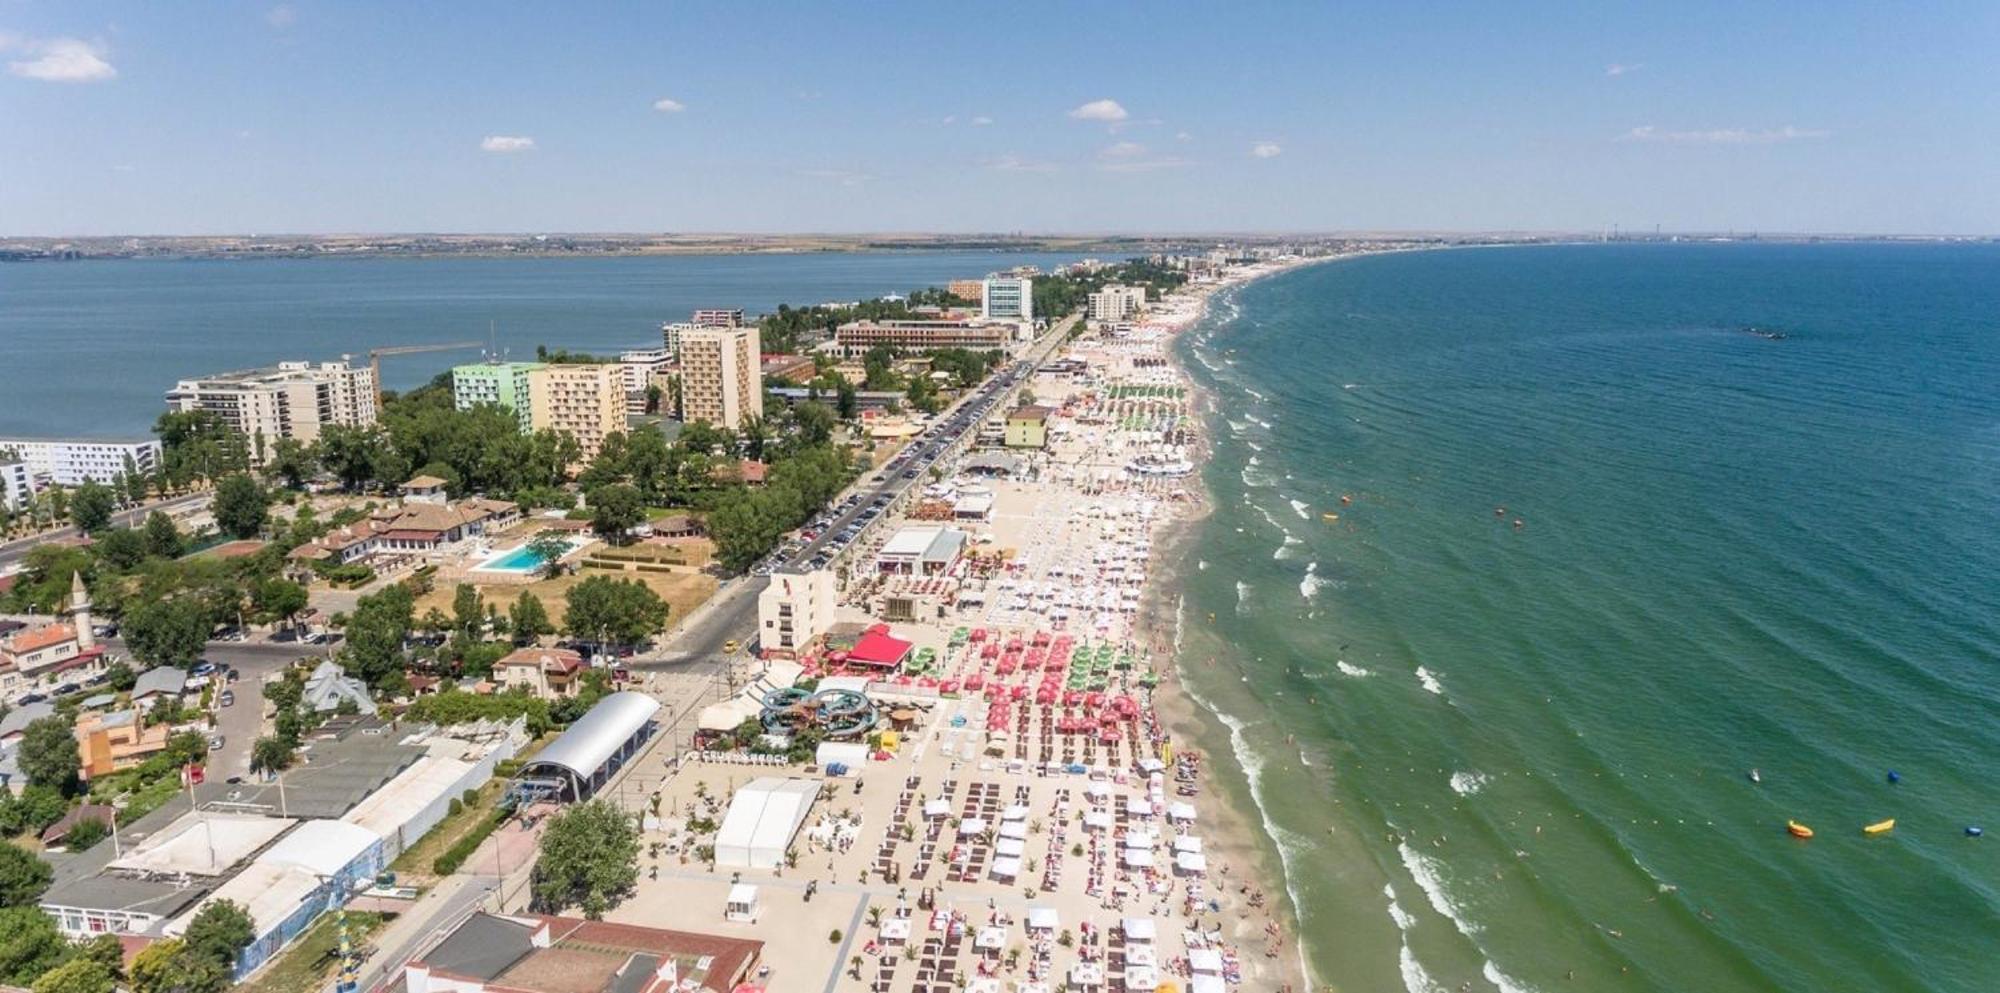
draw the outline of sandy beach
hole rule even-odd
[[[760,678],[771,686],[864,685],[894,733],[846,778],[826,778],[782,857],[752,865],[717,847],[736,792],[757,780],[800,779],[798,768],[737,753],[688,754],[652,799],[641,887],[610,919],[764,939],[769,989],[1047,993],[1048,989],[1301,991],[1310,988],[1274,848],[1255,819],[1222,734],[1183,692],[1174,651],[1179,549],[1208,508],[1196,474],[1206,448],[1189,381],[1171,354],[1176,336],[1198,322],[1212,293],[1285,267],[1274,262],[1166,297],[1135,323],[1083,332],[1049,358],[1026,388],[1048,413],[1046,445],[963,462],[902,511],[921,524],[961,506],[980,506],[963,560],[939,575],[895,575],[867,569],[899,524],[857,551],[839,592],[836,621],[857,628],[888,616],[911,655],[896,672],[860,675],[842,652],[772,663]]]

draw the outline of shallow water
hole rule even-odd
[[[1211,419],[1218,454],[1203,475],[1216,504],[1189,554],[1206,565],[1187,574],[1189,687],[1227,717],[1285,853],[1316,975],[1345,989],[1882,990],[1985,991],[2000,977],[2000,855],[1963,831],[1997,810],[1993,770],[2000,757],[2000,530],[2000,246],[1736,245],[1517,247],[1371,257],[1312,267],[1230,291],[1180,346],[1230,416]],[[1862,824],[1897,817],[1890,837],[1863,838]],[[1811,843],[1785,836],[1788,817],[1819,830]],[[1785,331],[1783,341],[1744,333],[1749,325]]]

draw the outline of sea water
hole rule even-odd
[[[1210,420],[1218,452],[1203,474],[1215,507],[1190,549],[1183,665],[1195,697],[1226,717],[1210,750],[1247,755],[1263,817],[1279,840],[1315,977],[1345,990],[1907,991],[2000,989],[2000,849],[1964,831],[2000,811],[2000,245],[1736,244],[1526,247],[1374,256],[1309,267],[1231,291],[1178,346],[1230,418]],[[1863,825],[1893,816],[1892,834],[1864,838]],[[1790,818],[1818,831],[1810,842],[1787,836]]]

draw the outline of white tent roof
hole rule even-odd
[[[1111,815],[1101,811],[1090,811],[1085,813],[1083,820],[1086,827],[1090,829],[1106,829],[1112,826],[1113,822]]]
[[[1135,918],[1129,917],[1122,920],[1122,927],[1125,935],[1128,939],[1140,941],[1152,941],[1156,935],[1156,925],[1154,920],[1150,918]]]
[[[950,811],[950,804],[946,799],[939,798],[926,801],[923,807],[923,813],[926,818],[948,816]]]
[[[1122,854],[1122,859],[1124,864],[1131,867],[1151,867],[1154,863],[1154,856],[1152,851],[1147,849],[1125,849]]]
[[[1174,839],[1173,846],[1174,851],[1181,852],[1201,853],[1203,849],[1202,839],[1189,835],[1183,835]]]
[[[1023,804],[1013,804],[1004,809],[1002,815],[1003,821],[1014,821],[1025,820],[1030,808]]]
[[[277,842],[258,858],[258,863],[291,866],[316,874],[330,876],[337,875],[372,846],[380,842],[381,836],[347,821],[309,820]]]
[[[737,696],[702,708],[697,715],[698,729],[705,731],[730,731],[741,725],[744,720],[760,715],[761,708],[758,703],[744,696]]]
[[[868,759],[868,750],[866,744],[850,742],[823,742],[816,747],[815,762],[823,769],[832,763],[845,763],[851,771],[860,771]]]
[[[1152,816],[1154,807],[1150,801],[1136,797],[1129,797],[1126,803],[1126,809],[1129,814],[1140,816]]]
[[[1175,860],[1176,867],[1183,872],[1194,873],[1206,872],[1206,860],[1203,854],[1195,852],[1183,852],[1176,855]]]
[[[1010,879],[1018,876],[1021,866],[1021,859],[1014,856],[1002,856],[995,859],[989,871],[991,876],[997,879]]]
[[[1003,856],[1021,856],[1025,850],[1025,843],[1022,839],[1004,837],[999,839],[996,845],[996,852]]]
[[[745,883],[732,884],[727,897],[727,904],[739,906],[755,906],[758,899],[758,887],[754,885]]]
[[[184,873],[202,876],[217,876],[271,842],[294,824],[294,820],[253,815],[201,812],[185,814],[127,850],[123,856],[108,863],[111,868],[170,874]]]
[[[1197,973],[1220,973],[1223,966],[1223,960],[1221,955],[1218,951],[1208,948],[1197,948],[1188,950],[1187,958],[1190,968]]]
[[[1035,929],[1054,929],[1060,925],[1060,916],[1055,908],[1046,906],[1034,906],[1029,908],[1026,918],[1027,927]]]
[[[959,836],[966,836],[976,835],[984,831],[987,823],[981,818],[974,817],[961,820],[959,827]]]
[[[857,676],[828,676],[821,679],[815,692],[825,692],[835,690],[848,691],[865,695],[870,682],[869,678]]]
[[[1191,993],[1226,993],[1227,985],[1221,976],[1213,974],[1197,973],[1190,978],[1188,987]]]
[[[1011,821],[1002,824],[999,829],[999,835],[1004,838],[1021,839],[1026,837],[1026,826],[1019,821]]]
[[[1190,804],[1183,802],[1176,801],[1169,806],[1168,811],[1169,817],[1175,820],[1192,821],[1196,819],[1196,809]]]
[[[621,691],[605,697],[555,741],[533,758],[533,764],[552,764],[568,770],[586,781],[639,730],[659,712],[661,704],[651,696],[633,691]]]
[[[736,868],[774,868],[782,863],[784,854],[819,792],[819,783],[810,780],[763,777],[736,790],[716,837],[715,856],[717,866]]]

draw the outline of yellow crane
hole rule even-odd
[[[377,347],[369,350],[368,354],[373,381],[375,406],[378,412],[381,408],[382,384],[380,360],[384,356],[404,355],[481,347],[484,343],[476,341],[433,344]]]

